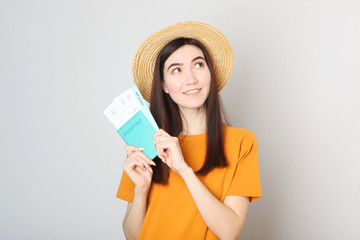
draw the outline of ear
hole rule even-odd
[[[162,85],[162,89],[163,89],[165,93],[169,94],[169,92],[166,86],[165,82],[163,82]]]

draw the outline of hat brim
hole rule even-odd
[[[196,22],[188,21],[175,24],[167,27],[153,34],[142,43],[136,52],[133,63],[133,73],[134,81],[146,101],[150,102],[151,88],[156,59],[159,53],[167,43],[179,37],[192,38],[201,42],[205,47],[209,53],[213,66],[214,73],[219,91],[223,88],[229,79],[233,68],[233,53],[229,43],[225,36],[215,28],[207,24]]]

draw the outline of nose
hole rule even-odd
[[[186,76],[186,84],[188,85],[192,85],[198,83],[198,80],[196,74],[191,70],[189,70]]]

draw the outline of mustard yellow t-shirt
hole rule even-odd
[[[218,239],[207,226],[201,216],[183,179],[177,174],[170,169],[168,184],[164,186],[153,182],[149,193],[147,211],[139,238],[139,239],[160,240],[207,239],[205,240]],[[258,144],[255,135],[249,130],[224,126],[224,133],[225,139],[224,143],[225,153],[228,164],[227,168],[217,168],[213,170],[205,176],[198,176],[202,182],[216,198],[223,202],[226,196],[248,196],[253,201],[261,197],[261,192],[258,165]],[[205,159],[206,151],[206,133],[198,135],[178,136],[181,138],[180,145],[185,160],[190,167],[195,171],[200,169]],[[117,194],[117,197],[126,201],[131,202],[134,194],[134,184],[124,171]]]

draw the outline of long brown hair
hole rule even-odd
[[[206,156],[204,164],[196,173],[200,175],[205,175],[213,169],[217,167],[226,167],[227,163],[224,152],[224,146],[223,117],[220,98],[211,60],[207,51],[203,44],[195,39],[187,38],[178,38],[166,44],[157,57],[154,72],[150,103],[150,110],[154,117],[159,127],[163,129],[172,136],[178,136],[183,129],[181,114],[178,105],[172,100],[170,96],[163,91],[162,84],[164,80],[163,73],[164,63],[173,52],[185,45],[192,45],[198,47],[203,53],[210,72],[211,78],[210,88],[208,97],[204,104],[206,111],[206,125],[207,139]],[[157,157],[154,160],[158,166],[153,167],[153,181],[157,183],[167,184],[169,173],[169,167]]]

